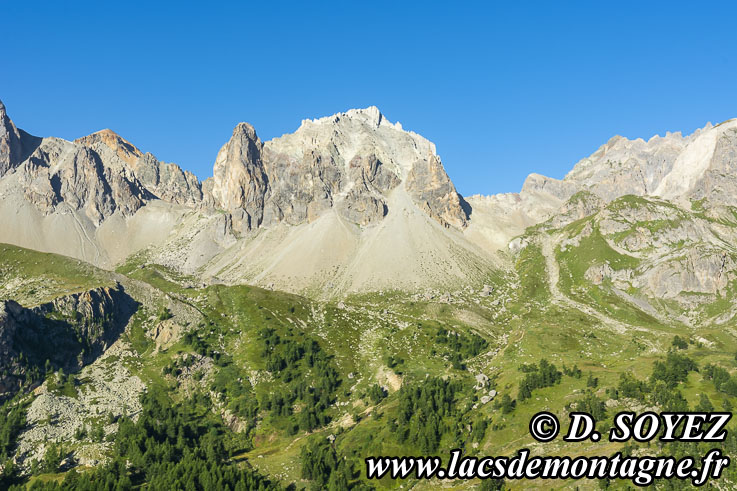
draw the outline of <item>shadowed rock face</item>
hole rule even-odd
[[[21,137],[18,130],[7,115],[5,107],[0,100],[0,178],[12,168],[16,166],[20,161],[22,151],[21,148]]]
[[[25,379],[42,377],[47,359],[52,369],[77,370],[97,357],[118,338],[139,305],[118,286],[113,288],[103,287],[76,294],[59,297],[50,302],[31,309],[26,308],[11,300],[0,302],[0,391],[0,401],[5,395],[14,393]]]

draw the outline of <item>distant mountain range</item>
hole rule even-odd
[[[34,137],[16,127],[0,102],[0,241],[78,258],[109,270],[131,261],[160,264],[208,282],[247,283],[320,297],[334,297],[354,292],[386,290],[417,292],[430,288],[447,290],[483,284],[488,273],[512,268],[508,245],[517,247],[527,228],[539,225],[555,230],[590,216],[611,247],[644,260],[637,270],[616,276],[641,294],[642,299],[720,293],[732,276],[732,207],[737,203],[737,119],[705,127],[686,137],[676,132],[646,140],[615,137],[575,165],[562,181],[531,173],[519,194],[462,197],[451,182],[431,141],[388,121],[375,106],[313,120],[304,120],[296,132],[262,143],[251,124],[240,123],[215,158],[212,177],[201,182],[191,173],[146,153],[108,129],[71,141],[50,137]],[[614,208],[608,205],[627,195],[646,198],[647,207],[621,202]],[[654,231],[641,225],[656,219],[672,224]],[[604,263],[592,276],[612,276]],[[682,217],[697,206],[703,215]]]

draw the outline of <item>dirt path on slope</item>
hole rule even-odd
[[[583,303],[577,301],[563,294],[558,287],[560,276],[560,269],[555,257],[555,245],[560,240],[560,235],[550,236],[542,234],[540,240],[541,250],[545,260],[547,277],[550,291],[554,303],[558,305],[575,309],[595,318],[605,326],[620,334],[623,334],[632,329],[641,330],[633,326],[630,326],[610,317],[599,311]]]

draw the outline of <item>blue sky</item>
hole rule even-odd
[[[302,119],[328,115],[354,107],[377,105],[387,117],[435,142],[447,170],[462,195],[518,191],[528,173],[536,172],[559,178],[616,133],[633,138],[681,130],[685,132],[737,116],[736,2],[305,2],[219,3],[203,2],[0,2],[0,23],[4,47],[0,71],[0,96],[17,124],[31,133],[71,139],[108,127],[159,159],[175,162],[204,178],[210,176],[215,155],[239,121],[252,122],[263,140],[296,130]]]

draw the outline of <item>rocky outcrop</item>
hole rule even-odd
[[[203,199],[201,184],[195,175],[188,171],[184,171],[174,163],[166,163],[159,161],[150,153],[146,153],[133,164],[134,174],[145,187],[154,197],[167,202],[193,207],[200,205]]]
[[[732,120],[713,128],[713,150],[710,146],[702,151],[704,156],[702,160],[709,160],[702,172],[694,176],[692,184],[686,193],[690,199],[699,200],[705,199],[713,204],[737,206],[737,120]],[[665,184],[661,190],[664,195],[671,194],[676,195],[676,191],[668,189]],[[689,162],[695,165],[698,161],[695,157],[695,162]],[[681,171],[680,165],[675,171]]]
[[[265,164],[269,178],[269,194],[264,215],[264,225],[269,225],[283,221],[292,225],[313,221],[325,211],[332,207],[334,196],[340,192],[342,176],[339,162],[334,153],[318,148],[307,148],[299,155],[290,155],[271,146],[265,149]]]
[[[555,215],[550,219],[550,224],[555,227],[560,227],[589,216],[602,209],[605,204],[601,198],[594,194],[587,191],[580,191],[571,196],[557,211]]]
[[[114,434],[118,427],[117,421],[122,415],[136,420],[142,408],[140,398],[146,388],[143,382],[126,367],[123,360],[135,354],[125,349],[120,343],[116,343],[104,355],[82,369],[75,378],[84,384],[77,389],[74,398],[51,389],[49,382],[35,389],[37,395],[28,407],[26,415],[27,425],[18,438],[15,453],[16,462],[22,472],[29,472],[32,462],[42,460],[50,443],[66,445],[71,442],[75,442],[73,453],[71,457],[72,462],[81,466],[95,466],[104,462],[113,443],[107,442],[94,442],[85,438],[79,439],[79,430],[88,430],[103,422],[105,435]],[[108,416],[101,420],[101,415]]]
[[[246,123],[240,123],[234,130],[231,138],[219,151],[214,165],[211,192],[217,206],[232,212],[240,225],[241,229],[245,231],[259,226],[263,220],[264,206],[264,199],[267,188],[267,179],[263,166],[261,154],[263,149],[263,145],[252,126]]]
[[[124,168],[105,165],[99,155],[93,150],[85,146],[54,138],[45,138],[39,146],[18,169],[20,183],[23,187],[26,199],[32,203],[44,214],[50,214],[63,202],[72,208],[85,214],[96,226],[119,209],[125,215],[131,215],[140,209],[148,195],[145,189],[130,171]]]
[[[524,197],[534,194],[546,194],[558,199],[565,201],[577,191],[577,187],[574,183],[547,177],[536,173],[531,173],[526,179],[521,190],[520,195]]]
[[[213,169],[213,177],[202,183],[192,174],[175,165],[161,162],[107,128],[71,142],[55,138],[36,139],[23,155],[23,135],[6,115],[3,107],[1,114],[2,129],[0,173],[19,165],[16,189],[22,189],[22,196],[46,217],[55,213],[67,214],[70,208],[76,221],[81,215],[90,221],[83,227],[95,229],[115,214],[128,219],[154,199],[198,209],[221,209],[226,211],[230,229],[239,236],[252,230],[281,223],[296,225],[313,222],[331,209],[346,221],[366,226],[378,223],[391,211],[389,195],[401,185],[420,209],[445,226],[461,229],[467,227],[470,208],[458,193],[446,173],[432,143],[388,121],[376,107],[354,110],[315,120],[305,120],[295,133],[263,143],[252,126],[246,123],[237,124],[230,139],[219,151]]]
[[[733,245],[737,237],[737,230],[732,222],[726,219],[727,215],[717,219],[708,217],[699,210],[689,210],[662,199],[627,195],[612,201],[580,225],[547,230],[551,236],[558,237],[561,264],[565,265],[575,287],[569,292],[573,295],[580,294],[579,285],[586,285],[612,293],[632,307],[658,319],[687,323],[693,326],[721,324],[733,318],[734,282],[737,278],[737,257]],[[555,222],[565,214],[557,214],[546,225]],[[605,302],[600,308],[609,308]],[[578,192],[570,201],[582,194]]]
[[[20,162],[22,150],[21,149],[21,136],[11,119],[7,116],[4,104],[0,100],[0,178]]]
[[[396,187],[400,181],[396,174],[388,170],[374,154],[365,157],[357,156],[350,161],[347,174],[348,180],[348,189],[344,191],[344,198],[339,200],[337,204],[338,213],[346,219],[362,225],[366,225],[377,222],[387,214],[388,209],[385,199],[385,195]]]
[[[439,158],[435,155],[431,155],[424,159],[416,161],[407,177],[405,186],[415,202],[429,215],[445,226],[451,226],[461,229],[465,227],[468,219],[467,206],[456,190],[445,171]]]
[[[607,202],[627,194],[644,195],[652,194],[666,175],[670,172],[676,160],[691,140],[691,137],[684,137],[679,133],[669,133],[664,137],[655,136],[646,142],[642,139],[630,140],[620,136],[615,136],[590,156],[578,162],[563,180],[576,186],[577,190],[588,190],[599,196]]]
[[[686,137],[679,133],[667,133],[664,137],[654,136],[647,141],[640,139],[630,140],[620,136],[615,136],[593,154],[577,163],[562,181],[578,190],[588,190],[608,202],[625,195],[656,196],[672,200],[705,199],[724,204],[737,204],[737,180],[734,176],[737,152],[737,120],[730,120],[715,126],[709,124]]]
[[[251,126],[243,122],[237,126],[230,141],[221,149],[215,162],[213,179],[204,186],[213,199],[213,204],[232,213],[235,224],[242,223],[242,231],[283,222],[293,225],[313,221],[331,208],[346,220],[362,225],[376,223],[389,212],[387,197],[404,179],[408,191],[418,206],[444,225],[464,228],[468,217],[465,204],[445,172],[432,144],[418,135],[403,131],[400,125],[388,122],[376,107],[359,110],[353,110],[326,118],[304,121],[296,132],[262,144]]]
[[[573,217],[590,216],[606,204],[624,196],[659,197],[687,205],[690,200],[705,200],[712,205],[737,205],[737,120],[730,120],[715,126],[709,124],[685,137],[679,132],[653,137],[646,141],[640,138],[632,140],[616,135],[591,155],[579,161],[562,181],[533,173],[528,176],[518,197],[519,203],[513,203],[514,207],[525,210],[539,208],[547,211],[535,214],[538,222],[552,217],[552,224],[557,227],[569,223]],[[562,204],[581,192],[591,196],[584,201]]]

